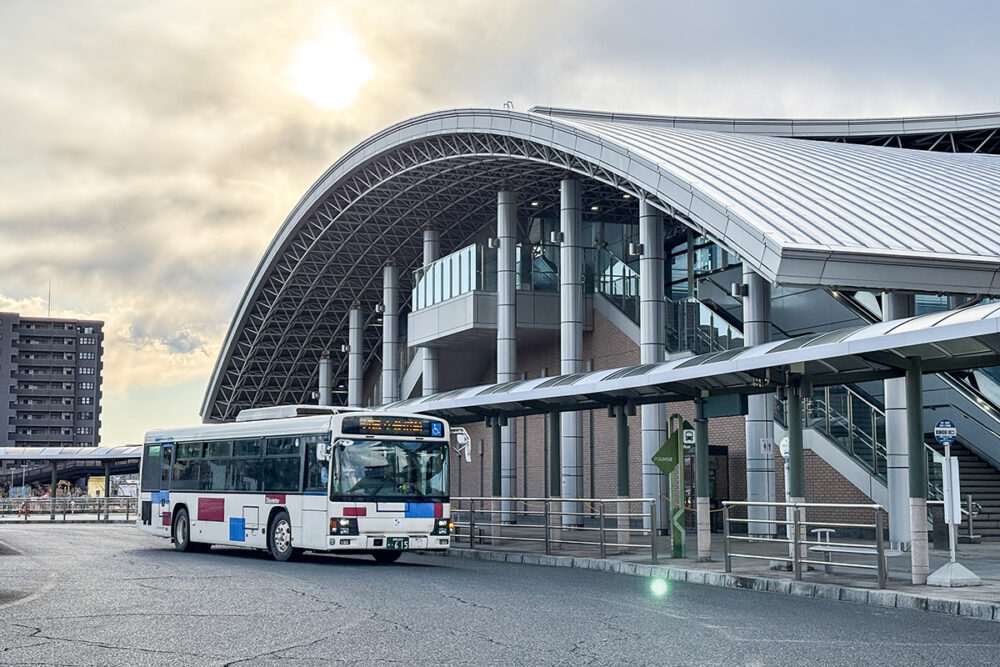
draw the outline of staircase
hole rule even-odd
[[[960,443],[956,442],[951,448],[951,454],[959,459],[959,474],[963,505],[967,496],[971,495],[974,505],[979,505],[979,511],[973,520],[974,533],[980,535],[984,541],[1000,541],[1000,472]],[[935,441],[927,444],[932,449],[943,456],[943,448]],[[963,521],[959,536],[968,535],[967,521]],[[936,464],[931,464],[935,473],[934,477],[940,478],[940,467]]]

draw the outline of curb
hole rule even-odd
[[[565,567],[605,571],[629,576],[658,577],[669,580],[720,587],[851,602],[875,606],[941,613],[984,620],[1000,621],[1000,604],[971,600],[948,600],[882,589],[857,588],[839,585],[771,578],[675,567],[625,562],[608,559],[460,549],[454,547],[440,555],[468,559],[544,566]]]

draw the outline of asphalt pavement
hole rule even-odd
[[[4,525],[0,531],[0,664],[190,664],[194,665],[265,664],[575,664],[789,664],[994,664],[1000,645],[999,626],[992,621],[672,582],[663,597],[652,596],[648,579],[596,571],[521,565],[407,554],[395,565],[377,565],[371,558],[307,554],[298,562],[276,563],[261,552],[217,547],[205,554],[177,554],[168,541],[144,535],[129,525]]]

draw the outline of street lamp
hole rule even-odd
[[[21,463],[22,473],[22,493],[24,493],[26,498],[25,483],[25,475],[28,464],[26,463]]]

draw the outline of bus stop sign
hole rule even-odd
[[[957,437],[957,429],[951,420],[943,419],[935,424],[934,435],[938,443],[944,446],[949,446],[954,443]]]

